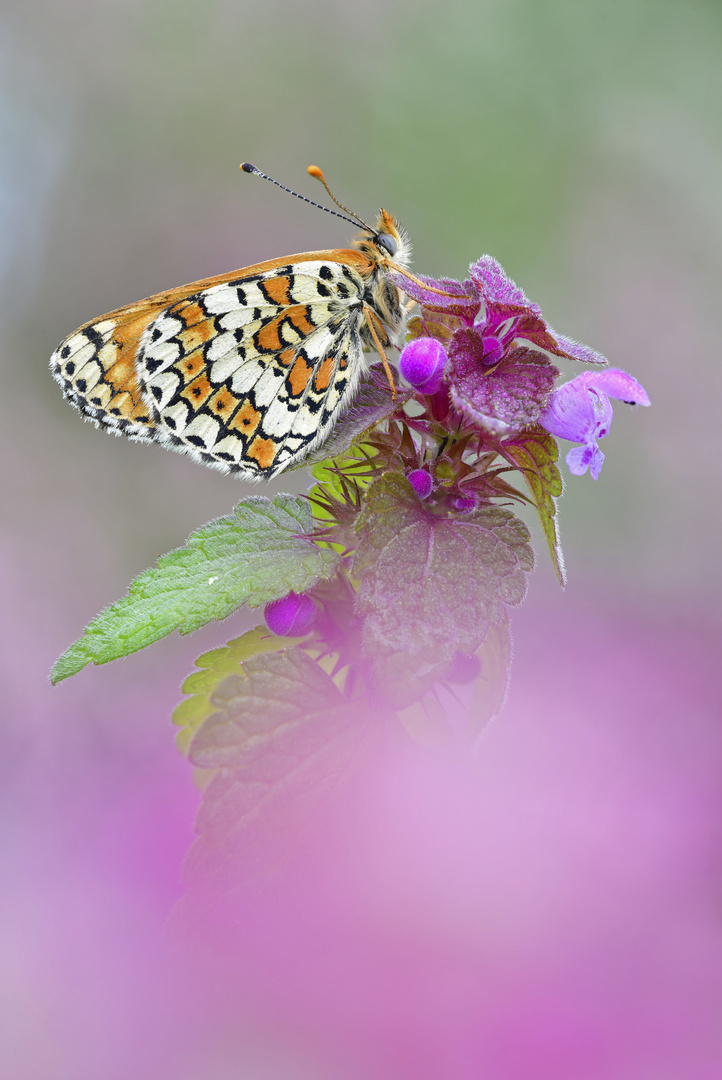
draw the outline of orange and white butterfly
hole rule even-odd
[[[139,441],[155,441],[207,465],[246,478],[271,478],[321,445],[352,400],[369,362],[364,350],[377,347],[393,385],[383,346],[402,346],[406,314],[399,289],[388,277],[389,270],[405,271],[412,251],[404,230],[383,208],[373,229],[359,219],[350,223],[364,225],[353,249],[322,250],[279,258],[160,293],[87,322],[59,344],[50,361],[51,371],[67,398],[96,425]],[[246,162],[242,169],[271,179]],[[328,188],[319,169],[308,168]]]

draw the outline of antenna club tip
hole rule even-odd
[[[240,167],[244,172],[249,173],[259,173],[259,171],[254,165],[249,162],[241,163]]]
[[[323,183],[325,183],[325,179],[324,175],[322,171],[319,167],[314,165],[307,166],[307,173],[311,176],[319,180]]]

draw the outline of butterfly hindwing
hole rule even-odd
[[[98,425],[102,424],[115,433],[147,442],[154,439],[154,426],[140,393],[134,361],[142,334],[155,312],[139,304],[107,315],[78,329],[60,344],[51,357],[51,372],[63,389],[64,394],[90,419]]]
[[[140,388],[159,441],[218,468],[256,477],[273,475],[321,442],[354,391],[364,364],[358,327],[362,317],[363,278],[351,267],[339,261],[307,260],[229,279],[168,306],[145,328],[136,362]]]

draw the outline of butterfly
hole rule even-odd
[[[388,275],[394,271],[407,274],[412,250],[407,235],[393,216],[382,208],[373,228],[354,216],[343,219],[364,227],[351,248],[315,251],[278,258],[162,292],[89,321],[70,334],[52,354],[50,369],[67,399],[97,426],[134,440],[160,443],[201,463],[249,479],[272,478],[322,444],[352,401],[369,363],[367,349],[378,349],[393,391],[394,382],[383,348],[401,347],[407,317],[401,291]],[[320,170],[313,166],[307,171],[320,180],[339,207]],[[247,162],[240,167],[284,187]]]

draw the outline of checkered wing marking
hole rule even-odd
[[[51,372],[67,398],[97,426],[104,425],[111,431],[140,441],[150,441],[155,438],[154,425],[147,407],[142,399],[133,361],[143,332],[158,310],[146,300],[85,324],[63,341],[53,353],[50,363]]]
[[[145,328],[136,364],[142,395],[154,423],[156,439],[211,466],[253,477],[271,477],[321,443],[354,392],[364,365],[360,328],[365,282],[347,263],[321,260],[280,266],[259,274],[230,279],[170,305]]]

